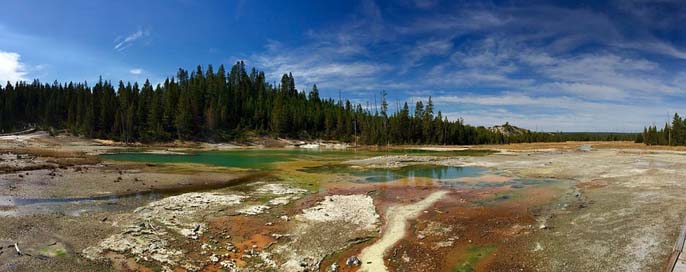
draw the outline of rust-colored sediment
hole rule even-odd
[[[514,190],[506,187],[478,190],[453,190],[414,220],[410,220],[406,236],[399,242],[386,252],[385,265],[392,271],[451,271],[469,257],[468,249],[472,247],[487,246],[496,248],[471,267],[477,271],[506,271],[524,269],[531,269],[532,260],[529,254],[527,238],[539,231],[531,211],[535,207],[544,206],[559,197],[563,190],[553,187],[533,187],[517,191],[519,195],[511,199],[500,200],[483,205],[483,201],[492,201],[497,195]],[[362,186],[365,190],[376,189],[375,203],[382,217],[387,207],[393,205],[412,203],[420,200],[432,192],[443,188],[436,186],[416,187],[393,184]],[[359,255],[362,250],[376,241],[375,239],[358,245],[329,258],[322,263],[322,267],[327,268],[336,261],[341,271],[357,271],[358,268],[345,266],[345,259],[350,256]],[[432,232],[427,230],[430,226],[445,226],[447,231]],[[342,189],[334,190],[330,193],[342,193],[356,191],[358,189]],[[449,246],[448,241],[453,241]]]

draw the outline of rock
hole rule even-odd
[[[287,262],[275,265],[277,271],[326,271],[331,267],[319,265],[328,256],[343,251],[350,246],[366,240],[376,235],[379,228],[379,217],[375,209],[372,198],[366,195],[358,195],[337,195],[327,196],[314,206],[306,209],[291,218],[296,225],[286,234],[290,239],[281,239],[278,244],[265,250],[272,254],[278,260],[285,260]],[[306,267],[301,266],[306,263]]]
[[[186,254],[172,242],[176,239],[169,232],[175,232],[196,241],[206,228],[206,223],[199,223],[202,217],[213,211],[230,207],[239,204],[245,196],[231,194],[209,193],[186,193],[152,202],[135,210],[126,228],[121,233],[115,234],[102,241],[97,245],[84,249],[82,252],[85,257],[92,260],[104,259],[104,254],[109,251],[114,251],[120,253],[130,254],[140,259],[157,262],[162,265],[189,267],[198,265],[196,260],[184,258]],[[205,244],[203,250],[209,251],[215,248]]]
[[[14,247],[16,252],[18,256],[21,256],[22,254],[21,250],[19,248],[18,243],[14,243]]]
[[[442,248],[449,247],[453,246],[454,242],[450,240],[446,240],[448,241],[442,241],[436,242],[434,246],[431,248],[436,249]]]
[[[330,266],[329,271],[330,272],[338,272],[339,268],[337,264],[335,263],[334,263]]]
[[[235,250],[235,246],[231,243],[230,242],[226,244],[226,248],[228,251],[232,251]]]
[[[307,190],[298,188],[295,188],[291,186],[282,184],[266,184],[261,187],[257,189],[256,190],[257,193],[267,194],[280,195],[286,195],[303,194],[307,192]]]
[[[401,256],[402,260],[406,263],[409,263],[411,260],[412,259],[408,256],[406,251],[404,251],[402,257]]]
[[[201,246],[201,250],[206,250],[211,249],[211,246],[209,244],[203,243]]]
[[[234,271],[238,268],[233,260],[230,261],[224,261],[220,262],[220,266],[225,269],[229,271]]]
[[[319,222],[345,222],[352,223],[368,230],[375,229],[379,220],[379,216],[376,212],[372,197],[365,195],[334,195],[328,196],[316,206],[303,210],[303,214],[298,216],[298,218]]]
[[[362,264],[358,257],[356,256],[350,256],[346,261],[346,265],[350,267],[360,266]]]
[[[261,214],[265,212],[271,208],[271,207],[263,205],[252,205],[239,210],[236,212],[246,215],[256,215]]]
[[[298,197],[291,196],[289,195],[290,196],[285,196],[279,197],[269,200],[268,204],[274,206],[284,205],[288,204],[291,200],[292,199],[297,199]]]

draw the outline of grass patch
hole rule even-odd
[[[464,260],[460,262],[457,266],[452,269],[452,272],[471,272],[475,271],[475,267],[479,261],[491,254],[496,248],[496,246],[490,245],[485,246],[470,246],[467,250]]]

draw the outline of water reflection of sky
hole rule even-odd
[[[52,213],[63,214],[73,216],[77,216],[85,212],[93,212],[116,211],[126,209],[132,209],[145,203],[160,199],[165,195],[158,192],[143,192],[126,195],[112,195],[93,197],[61,198],[24,198],[0,196],[0,216],[18,216],[35,214]]]
[[[405,178],[413,182],[415,178],[428,178],[436,180],[456,179],[464,177],[477,177],[483,175],[485,169],[474,167],[435,166],[411,166],[397,169],[369,169],[354,171],[351,174],[355,176],[364,178],[364,182],[388,182],[400,180]]]

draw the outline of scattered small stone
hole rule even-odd
[[[230,242],[226,244],[226,248],[228,251],[232,251],[235,250],[235,246],[231,243]]]
[[[229,261],[224,261],[220,262],[220,266],[225,269],[229,271],[235,271],[237,267],[233,260]]]
[[[408,256],[406,251],[404,251],[402,257],[401,257],[404,262],[409,263],[411,260],[409,256]]]
[[[360,259],[356,256],[350,256],[346,261],[346,265],[350,267],[359,266],[361,265],[361,263]]]
[[[338,266],[336,263],[334,263],[330,266],[329,271],[332,272],[338,272],[339,267]]]
[[[210,249],[210,245],[205,243],[204,242],[201,246],[202,251],[203,250],[207,250]]]
[[[246,215],[256,215],[264,213],[271,208],[271,207],[263,205],[252,205],[254,206],[249,206],[239,210],[236,212]]]
[[[16,252],[19,257],[20,255],[21,257],[22,253],[18,246],[18,243],[14,243],[14,247]]]

